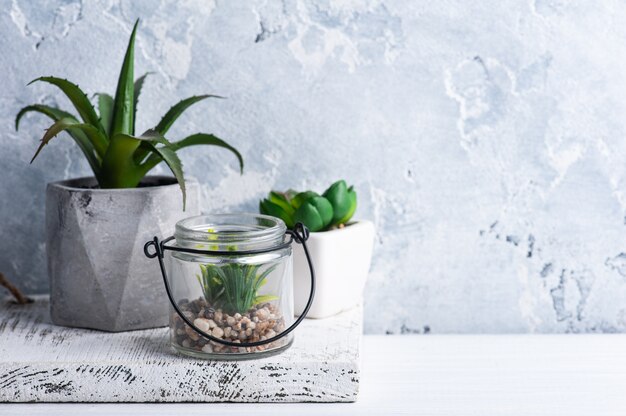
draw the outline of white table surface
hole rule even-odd
[[[362,308],[355,308],[325,319],[305,319],[298,328],[293,345],[281,354],[257,360],[237,361],[209,361],[190,359],[175,353],[169,345],[168,328],[112,333],[55,326],[50,323],[47,297],[39,297],[32,305],[0,304],[0,402],[11,401],[28,403],[55,402],[135,402],[235,402],[243,403],[270,402],[353,402],[359,390],[360,372],[359,347],[362,336]]]
[[[347,415],[351,414],[384,415],[590,415],[626,415],[626,335],[414,335],[410,336],[364,336],[361,388],[358,401],[350,404],[0,404],[0,415],[113,415],[238,415]]]

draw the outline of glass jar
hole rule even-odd
[[[145,252],[148,257],[158,257],[170,302],[170,338],[172,346],[181,353],[199,358],[222,359],[236,359],[255,358],[281,352],[293,343],[293,330],[304,316],[294,320],[292,255],[291,240],[304,243],[309,232],[300,224],[301,233],[288,230],[282,220],[269,216],[254,214],[221,214],[191,217],[177,222],[174,236],[160,243],[156,237],[154,241],[146,243]],[[167,273],[163,258],[165,250],[171,251]],[[314,290],[314,276],[311,266],[311,303]],[[156,253],[151,254],[148,249],[153,244]],[[173,239],[175,243],[165,245]]]

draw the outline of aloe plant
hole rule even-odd
[[[167,164],[181,188],[184,207],[186,196],[182,164],[176,152],[185,147],[199,145],[212,145],[222,147],[234,153],[239,162],[240,172],[243,172],[243,159],[238,151],[221,139],[211,134],[197,133],[174,142],[167,139],[166,134],[175,121],[192,105],[207,98],[223,98],[216,95],[199,95],[182,100],[169,109],[156,126],[140,135],[135,134],[136,109],[139,95],[147,74],[143,75],[134,81],[134,52],[135,36],[139,21],[137,19],[132,31],[119,77],[115,97],[104,93],[97,93],[98,113],[83,91],[75,84],[67,80],[51,76],[40,77],[30,82],[46,82],[59,88],[67,96],[81,119],[70,113],[55,107],[39,104],[34,104],[22,108],[16,116],[15,125],[17,131],[21,119],[27,112],[38,112],[51,118],[54,122],[46,131],[36,152],[31,161],[31,164],[46,144],[61,132],[66,131],[74,140],[85,156],[101,188],[130,188],[138,186],[143,177],[163,160]]]
[[[277,264],[271,266],[260,273],[260,265],[255,265],[232,263],[219,265],[215,264],[200,264],[201,275],[196,275],[206,301],[214,308],[220,308],[227,313],[231,314],[238,313],[242,314],[258,304],[277,299],[274,295],[259,295],[258,290],[267,283],[267,276],[276,268]]]
[[[344,180],[340,180],[332,184],[321,196],[313,191],[298,192],[291,190],[284,192],[271,191],[266,199],[260,201],[259,209],[262,214],[271,215],[282,219],[289,228],[293,228],[296,223],[300,222],[307,226],[311,231],[322,231],[344,226],[352,217],[357,207],[356,194],[352,186],[348,187]]]

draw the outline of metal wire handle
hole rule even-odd
[[[219,251],[192,249],[173,246],[168,246],[165,244],[175,238],[172,236],[160,242],[156,235],[153,240],[147,242],[144,246],[144,253],[149,258],[157,258],[159,263],[167,295],[171,304],[176,312],[184,322],[196,332],[209,340],[226,346],[237,347],[253,347],[268,344],[278,340],[285,336],[294,330],[306,316],[312,304],[315,292],[315,274],[314,269],[306,243],[309,236],[309,229],[301,223],[297,223],[293,230],[287,230],[285,234],[290,236],[290,239],[280,245],[264,249],[241,251]],[[308,262],[311,279],[311,287],[308,301],[302,313],[291,326],[273,337],[261,341],[251,342],[234,342],[225,340],[214,336],[197,328],[190,319],[185,316],[174,299],[172,293],[164,263],[164,251],[167,250],[197,254],[221,255],[226,256],[235,256],[259,254],[273,251],[289,247],[293,241],[302,245]],[[154,252],[150,252],[149,247],[154,247]]]

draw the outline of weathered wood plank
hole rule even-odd
[[[166,328],[113,334],[95,331],[52,326],[48,318],[48,298],[39,297],[34,304],[18,306],[5,301],[0,305],[0,401],[6,402],[351,402],[357,398],[360,374],[359,355],[362,326],[362,310],[358,308],[324,320],[306,320],[296,332],[294,345],[282,354],[264,359],[244,361],[206,361],[179,356],[170,348]]]

